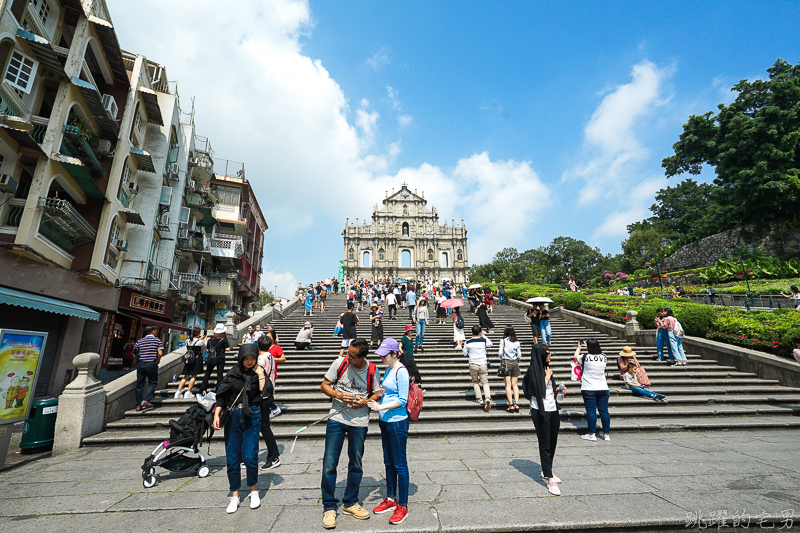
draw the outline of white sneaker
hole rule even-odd
[[[590,441],[594,442],[597,440],[595,435],[591,434],[586,434],[580,436],[581,439]]]
[[[238,497],[231,497],[228,505],[226,509],[226,513],[231,514],[236,512],[240,504],[240,498]]]
[[[561,479],[554,475],[553,476],[551,479],[557,483],[561,483],[562,481]],[[544,481],[548,481],[548,480],[544,475],[542,471],[541,476]]]
[[[557,496],[561,496],[561,492],[559,488],[557,483],[553,480],[552,480],[547,483],[548,491],[552,494]]]
[[[250,500],[250,508],[252,509],[256,509],[261,506],[260,505],[261,501],[260,500],[259,492],[257,491],[251,491],[249,496]]]
[[[188,390],[187,390],[183,397],[186,399],[188,398],[189,399],[195,398],[195,394]]]
[[[282,411],[281,410],[279,406],[276,406],[276,409],[270,411],[270,420],[280,415]]]
[[[611,440],[610,435],[608,434],[604,434],[603,439],[608,442],[612,441]]]
[[[183,394],[181,390],[179,390],[175,393],[174,398],[177,399],[183,398]]]

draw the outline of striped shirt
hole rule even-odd
[[[139,352],[139,363],[144,363],[156,361],[158,357],[158,351],[164,348],[160,339],[152,335],[148,335],[139,340],[135,345]]]

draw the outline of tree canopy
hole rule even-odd
[[[684,126],[678,142],[673,146],[676,155],[665,158],[662,163],[668,177],[684,173],[700,174],[704,164],[715,167],[715,199],[721,207],[718,214],[724,229],[750,223],[759,223],[769,220],[779,220],[797,224],[800,214],[796,207],[800,195],[800,64],[793,65],[779,58],[768,70],[769,80],[742,80],[732,88],[738,95],[730,105],[718,104],[718,114],[692,115]]]

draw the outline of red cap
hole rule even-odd
[[[405,330],[406,332],[413,331],[415,329],[414,325],[410,324],[406,326]]]

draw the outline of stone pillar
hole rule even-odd
[[[625,334],[626,342],[633,344],[637,343],[636,342],[636,332],[641,329],[641,325],[637,320],[638,311],[630,310],[626,312],[626,316],[627,320],[625,324]]]
[[[101,357],[96,353],[83,353],[76,356],[73,360],[73,365],[78,369],[78,375],[64,390],[59,399],[58,412],[56,422],[53,452],[54,456],[79,449],[83,438],[97,434],[103,430],[105,413],[106,393],[101,382],[92,375],[91,370],[100,363]]]
[[[231,311],[226,313],[227,320],[226,325],[226,332],[229,339],[234,339],[237,344],[239,339],[235,338],[236,332],[236,328],[234,322],[235,313]]]

